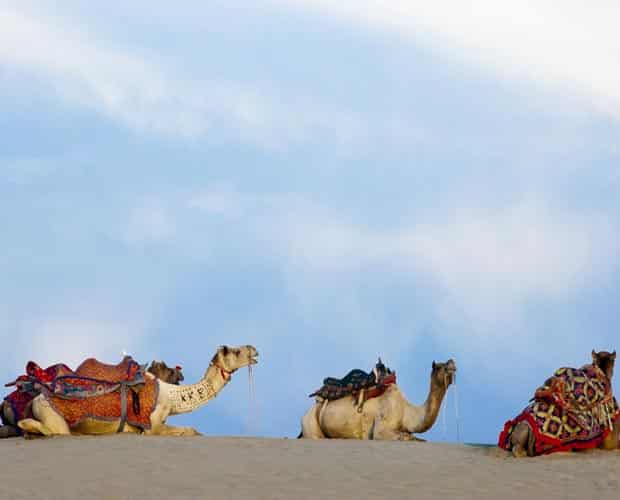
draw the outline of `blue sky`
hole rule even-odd
[[[209,434],[296,435],[311,393],[326,375],[344,375],[351,367],[370,368],[378,354],[397,372],[402,389],[415,404],[425,399],[432,360],[457,360],[461,439],[494,442],[504,421],[514,415],[555,367],[587,363],[591,349],[616,349],[619,289],[620,87],[619,42],[613,21],[620,13],[616,2],[600,2],[595,10],[579,2],[522,2],[473,1],[465,4],[395,0],[380,6],[371,1],[282,0],[186,2],[182,8],[167,2],[63,2],[61,7],[21,0],[0,6],[0,244],[0,336],[5,346],[1,370],[9,381],[28,361],[76,363],[90,355],[112,362],[125,350],[144,362],[156,358],[183,365],[188,382],[200,377],[217,345],[253,343],[262,354],[255,373],[257,402],[249,402],[247,375],[241,371],[215,401],[192,415],[176,419]],[[456,440],[452,391],[445,416],[426,437],[438,440]]]

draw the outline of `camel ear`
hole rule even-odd
[[[611,353],[610,358],[613,360],[617,359],[616,358],[616,352],[615,350]]]
[[[597,358],[597,355],[594,349],[593,349],[591,353],[592,358],[593,362],[596,362]]]
[[[224,355],[228,355],[229,351],[229,349],[227,345],[223,345],[225,346],[222,346],[222,354]]]
[[[432,363],[432,369],[434,370],[436,367],[436,363],[434,360]]]

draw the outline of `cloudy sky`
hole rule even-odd
[[[210,434],[296,435],[311,393],[326,375],[344,375],[350,368],[370,368],[378,354],[397,372],[401,387],[414,404],[426,398],[431,361],[457,360],[460,439],[494,443],[502,424],[524,406],[535,388],[558,366],[587,363],[591,349],[614,349],[618,338],[620,274],[617,258],[620,248],[620,44],[616,24],[620,11],[617,2],[473,0],[469,2],[288,0],[153,2],[66,2],[52,8],[49,2],[3,0],[0,9],[0,336],[3,343],[1,375],[8,381],[30,360],[76,364],[87,355],[116,362],[124,349],[143,362],[161,358],[184,367],[187,381],[200,378],[217,345],[253,343],[262,354],[256,375],[256,401],[250,401],[245,369],[210,406],[176,420]],[[455,393],[450,391],[447,409],[427,438],[456,440]]]

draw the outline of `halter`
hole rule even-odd
[[[221,375],[225,382],[229,381],[234,371],[235,370],[231,371],[225,369],[215,362],[212,362],[211,365],[214,366],[219,369]]]

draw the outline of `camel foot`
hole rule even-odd
[[[523,458],[528,456],[527,452],[523,446],[519,444],[515,444],[512,448],[512,453],[515,458]]]
[[[27,418],[22,420],[18,422],[18,426],[27,434],[36,434],[46,436],[51,436],[52,432],[45,426],[40,422],[31,418]]]
[[[23,438],[27,440],[28,440],[42,439],[46,437],[40,434],[36,434],[28,432],[23,431]]]
[[[147,433],[151,435],[168,436],[202,436],[202,434],[193,428],[189,427],[178,427],[170,426],[163,424],[150,432]]]

